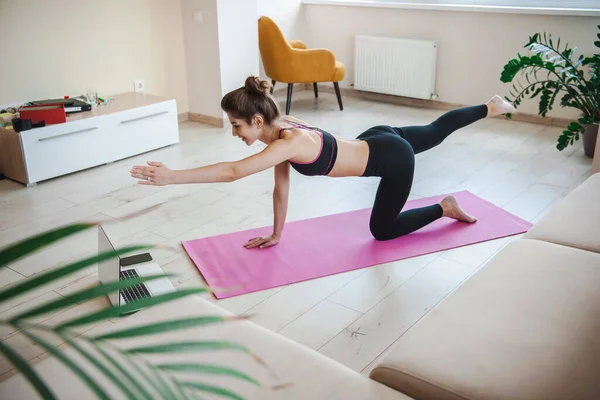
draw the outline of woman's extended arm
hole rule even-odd
[[[277,244],[281,238],[286,218],[288,206],[289,188],[289,165],[287,162],[283,162],[275,167],[275,184],[273,194],[273,201],[274,221],[273,232],[271,235],[262,237],[256,237],[249,240],[244,244],[244,247],[249,248],[258,247],[263,248],[272,246]]]
[[[296,140],[292,138],[287,140],[277,140],[258,153],[238,161],[222,162],[197,168],[180,170],[171,170],[159,162],[148,162],[148,166],[134,166],[130,172],[132,177],[141,179],[138,184],[161,186],[159,185],[178,184],[224,182],[231,182],[256,173],[277,165],[295,156],[297,152]]]
[[[287,214],[289,193],[289,170],[290,166],[287,162],[283,162],[275,167],[275,185],[273,193],[274,224],[274,235],[280,238],[282,234]]]

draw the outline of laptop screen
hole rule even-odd
[[[101,284],[105,284],[110,282],[119,281],[120,271],[120,258],[117,256],[98,262],[98,273]],[[108,251],[113,251],[114,248],[103,228],[99,224],[98,231],[98,254]],[[108,296],[113,306],[119,306],[119,291],[112,291]]]

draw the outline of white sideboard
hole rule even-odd
[[[65,123],[51,125],[20,132],[0,128],[0,169],[6,177],[25,184],[29,186],[41,181],[122,159],[179,142],[178,114],[175,100],[140,93],[128,93],[114,98],[109,104],[100,106],[88,112],[70,114]]]

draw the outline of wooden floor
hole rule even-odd
[[[260,145],[249,148],[230,135],[229,127],[218,129],[191,122],[180,124],[181,144],[140,156],[44,182],[30,188],[8,180],[0,181],[0,247],[44,230],[73,221],[102,220],[111,239],[118,245],[137,243],[163,244],[151,254],[165,271],[177,274],[173,281],[176,286],[203,285],[202,279],[180,246],[180,241],[272,224],[272,170],[231,183],[161,187],[140,187],[129,175],[130,166],[150,160],[161,161],[171,168],[178,169],[244,157],[260,150]],[[399,337],[510,241],[512,237],[332,276],[219,301],[219,305],[238,314],[252,314],[255,322],[317,350],[357,371],[368,373],[372,365]],[[468,190],[529,221],[537,221],[558,201],[590,175],[591,159],[584,157],[580,142],[561,153],[554,148],[561,129],[496,119],[484,119],[455,133],[437,148],[418,156],[412,199],[461,190]],[[339,110],[334,95],[322,92],[316,100],[310,91],[295,92],[291,114],[344,137],[354,137],[373,124],[401,125],[427,124],[444,112],[371,102],[344,97],[344,111]],[[377,187],[378,178],[348,178],[304,177],[293,171],[288,221],[370,207]],[[0,286],[4,286],[97,251],[97,236],[92,232],[82,234],[14,264],[0,272]],[[98,282],[96,268],[89,268],[66,280],[45,286],[31,295],[0,304],[0,320],[22,309],[54,299]],[[20,333],[0,325],[0,338],[34,363],[49,355],[30,342]],[[107,299],[99,299],[38,319],[49,324],[108,306]],[[0,381],[13,374],[10,364],[0,358]],[[122,220],[124,216],[159,205],[154,209],[130,220]]]

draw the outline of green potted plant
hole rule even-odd
[[[571,49],[567,43],[561,51],[560,37],[555,43],[551,35],[537,33],[532,36],[524,47],[529,49],[533,55],[529,56],[518,55],[504,66],[500,79],[505,83],[511,83],[520,72],[520,77],[525,79],[527,83],[521,83],[520,79],[516,80],[509,92],[511,97],[505,97],[516,109],[527,96],[530,100],[540,95],[538,114],[544,117],[551,111],[556,100],[560,99],[560,107],[570,107],[578,109],[581,114],[577,121],[572,121],[560,135],[557,142],[557,149],[563,151],[568,145],[572,145],[583,135],[584,148],[585,154],[589,157],[593,157],[600,118],[600,53],[587,57],[583,55],[575,57],[576,47]],[[594,41],[595,46],[600,48],[600,41]],[[511,114],[507,114],[507,118],[511,118]]]
[[[209,395],[238,400],[243,397],[226,387],[190,380],[190,373],[198,375],[218,375],[242,380],[251,385],[263,386],[253,378],[234,368],[195,361],[188,363],[155,363],[148,356],[184,353],[198,353],[192,360],[202,360],[200,353],[208,351],[242,351],[266,367],[264,363],[247,348],[236,343],[221,340],[205,341],[170,342],[138,347],[116,345],[126,338],[142,338],[160,333],[171,332],[193,327],[225,323],[239,318],[219,315],[194,316],[187,318],[174,318],[167,321],[158,321],[143,325],[114,330],[100,335],[86,334],[77,335],[74,330],[83,325],[118,317],[129,311],[154,306],[206,291],[202,288],[179,289],[173,292],[95,311],[83,316],[78,316],[52,326],[32,321],[43,315],[72,307],[81,302],[97,298],[142,282],[167,276],[162,275],[128,279],[104,285],[100,283],[77,291],[64,297],[31,307],[1,321],[0,325],[15,329],[52,355],[89,388],[97,399],[110,399],[104,380],[117,388],[123,398],[130,399],[193,399]],[[0,302],[8,301],[27,294],[49,283],[75,273],[100,261],[131,252],[150,248],[150,246],[131,246],[109,251],[60,266],[0,289]],[[45,232],[0,249],[0,270],[20,259],[58,241],[97,226],[93,223],[76,223]],[[4,342],[0,342],[0,354],[20,372],[43,399],[57,399],[51,387],[22,356],[16,349]],[[67,346],[57,347],[44,338],[49,334],[62,340]],[[89,373],[90,368],[84,368],[84,363],[106,379],[99,380]],[[72,351],[79,357],[72,357]]]

